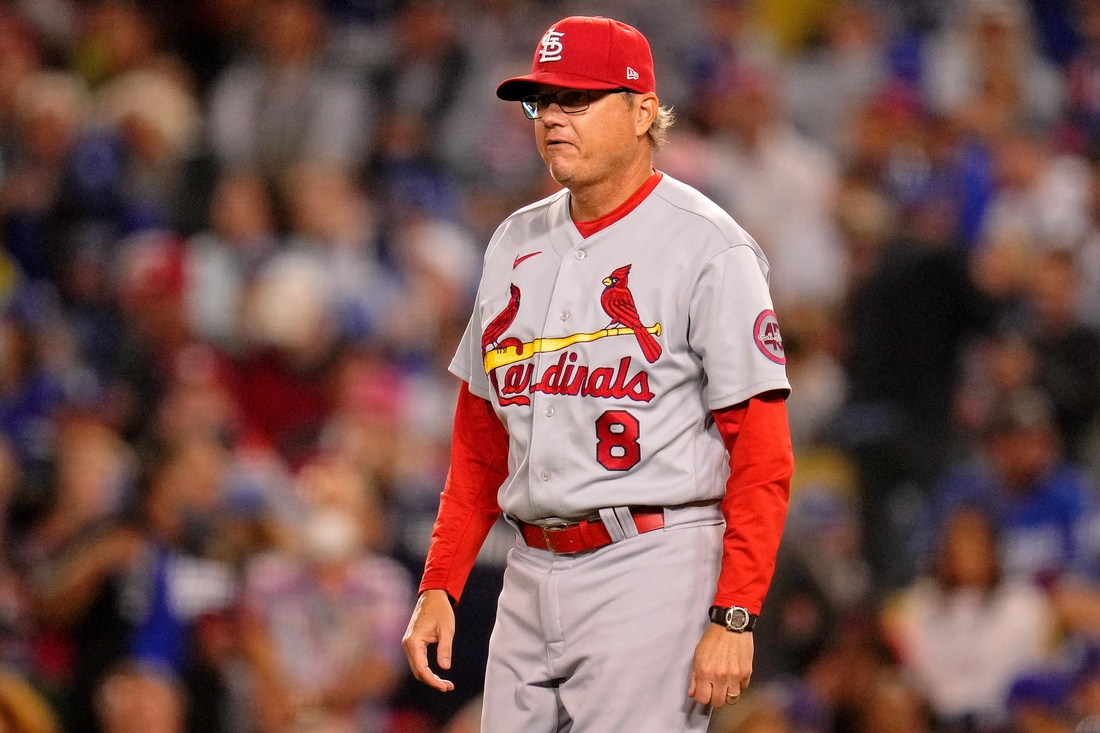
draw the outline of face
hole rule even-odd
[[[966,509],[953,518],[948,526],[942,551],[943,573],[954,581],[955,585],[962,587],[980,587],[989,588],[994,584],[996,572],[996,545],[989,523],[981,514]]]
[[[371,542],[380,528],[373,492],[355,466],[338,459],[319,459],[303,468],[300,477],[302,493],[308,508],[308,515],[303,530],[304,549],[310,558],[320,564],[337,563],[352,559],[361,551],[365,543]]]
[[[1010,491],[1027,489],[1058,460],[1058,448],[1055,436],[1050,428],[1041,426],[1009,431],[1002,434],[991,436],[988,442],[988,452],[1006,487]]]
[[[591,106],[585,111],[567,115],[555,104],[550,104],[540,119],[534,121],[538,149],[552,176],[559,183],[570,188],[584,187],[610,180],[626,169],[643,154],[648,154],[648,141],[644,135],[656,114],[657,98],[654,94],[635,95],[633,105],[628,104],[623,94],[608,94],[592,91]],[[551,94],[561,91],[561,87],[540,86],[533,91],[539,94]]]
[[[91,521],[111,513],[116,507],[121,483],[125,477],[124,457],[118,436],[103,426],[89,423],[67,428],[59,469],[59,488],[68,511],[79,521]]]
[[[1041,258],[1033,274],[1031,285],[1031,294],[1035,308],[1044,324],[1050,327],[1065,327],[1075,320],[1078,297],[1078,288],[1077,273],[1072,256],[1065,252],[1055,252],[1047,254]]]
[[[275,63],[288,63],[305,58],[314,52],[322,36],[323,19],[315,7],[306,0],[282,0],[267,6],[258,17],[258,39],[262,48]]]
[[[183,711],[181,694],[171,683],[133,671],[125,671],[110,676],[104,683],[98,694],[98,709],[103,729],[109,733],[138,730],[148,733],[176,733],[183,730]]]
[[[219,183],[213,204],[212,217],[214,228],[234,245],[266,237],[270,235],[274,228],[272,202],[261,178],[255,175],[245,173],[227,176]]]

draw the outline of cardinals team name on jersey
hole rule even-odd
[[[500,384],[498,392],[500,405],[530,405],[530,399],[522,394],[540,392],[547,394],[618,399],[626,398],[634,401],[648,402],[655,396],[649,387],[648,373],[640,369],[630,376],[632,359],[628,356],[621,359],[617,368],[605,367],[590,368],[586,365],[575,365],[578,356],[576,352],[567,352],[561,356],[558,362],[547,368],[538,380],[533,380],[534,364],[516,365],[509,368]]]

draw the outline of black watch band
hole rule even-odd
[[[759,617],[740,606],[725,607],[719,606],[711,606],[709,610],[709,617],[711,621],[731,632],[739,633],[752,632]]]

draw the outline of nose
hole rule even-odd
[[[559,105],[556,101],[552,101],[542,112],[540,120],[546,127],[562,126],[566,124],[566,116]]]

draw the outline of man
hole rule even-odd
[[[948,474],[938,487],[933,506],[934,529],[945,525],[950,517],[968,507],[976,507],[992,518],[998,539],[1001,569],[1008,579],[1048,585],[1062,577],[1095,572],[1092,534],[1095,514],[1092,487],[1066,457],[1056,428],[1053,408],[1048,397],[1038,390],[1025,388],[1000,396],[981,438],[981,452],[966,464]]]
[[[483,539],[502,510],[519,535],[509,557],[487,664],[483,720],[484,731],[704,731],[711,708],[735,702],[749,680],[753,647],[751,630],[770,581],[787,503],[792,457],[783,399],[788,392],[782,343],[767,288],[767,262],[753,239],[700,193],[652,169],[652,156],[672,118],[658,103],[649,44],[635,28],[605,18],[571,17],[550,27],[536,50],[532,74],[503,81],[497,96],[521,102],[551,175],[567,189],[515,213],[502,224],[488,246],[477,304],[451,370],[463,380],[455,420],[452,463],[405,648],[416,678],[443,692],[454,688],[428,668],[427,647],[436,642],[439,667],[449,669],[456,602]]]

